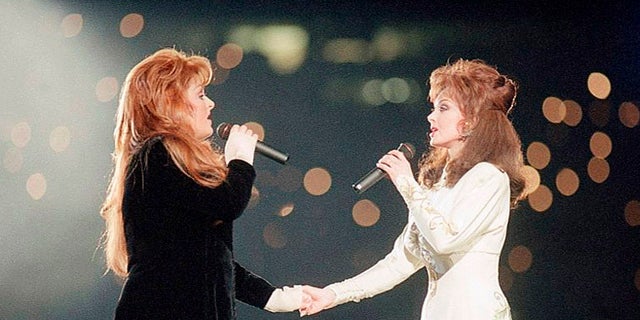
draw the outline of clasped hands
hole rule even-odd
[[[302,301],[301,306],[299,310],[301,317],[307,315],[312,315],[317,313],[325,309],[331,308],[335,305],[336,295],[331,289],[325,288],[319,288],[307,285],[303,285],[302,288]]]

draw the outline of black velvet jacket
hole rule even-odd
[[[122,291],[116,311],[115,319],[211,319],[228,320],[236,318],[235,298],[259,308],[264,307],[275,288],[265,280],[245,269],[234,260],[232,246],[232,236],[233,220],[240,216],[248,203],[255,174],[253,167],[244,161],[234,160],[229,163],[229,174],[226,182],[216,188],[207,188],[199,185],[179,170],[169,155],[160,138],[156,138],[147,143],[133,158],[126,181],[123,208],[127,248],[129,255],[129,274]]]

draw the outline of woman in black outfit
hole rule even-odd
[[[143,60],[130,71],[125,81],[120,99],[114,133],[115,149],[113,154],[114,168],[101,214],[105,221],[104,245],[107,268],[126,280],[115,313],[115,319],[236,319],[235,299],[272,312],[292,311],[302,307],[303,295],[300,287],[275,288],[269,282],[245,269],[234,260],[232,240],[233,221],[241,215],[250,198],[255,172],[252,165],[257,136],[245,126],[233,126],[222,155],[207,139],[212,133],[211,111],[216,105],[205,95],[205,88],[211,80],[213,73],[209,60],[197,55],[190,56],[173,49],[162,49]]]

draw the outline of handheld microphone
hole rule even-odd
[[[279,151],[265,144],[261,141],[257,141],[255,151],[260,154],[278,162],[284,164],[288,161],[289,155],[285,153]],[[225,140],[229,137],[229,134],[233,124],[223,122],[219,124],[216,130],[217,135],[221,138]]]
[[[379,168],[376,167],[351,186],[357,194],[361,194],[378,182],[380,180],[386,176],[385,172]],[[415,148],[412,144],[408,143],[401,143],[396,150],[401,151],[407,160],[412,159],[415,153]]]

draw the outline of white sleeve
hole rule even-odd
[[[378,294],[389,290],[409,277],[419,269],[424,266],[422,260],[410,253],[406,248],[404,244],[405,233],[410,231],[408,225],[396,240],[392,251],[384,258],[368,269],[356,276],[337,283],[325,287],[334,291],[336,295],[336,299],[330,307],[351,301],[358,302],[362,299],[369,298]]]
[[[452,192],[455,192],[451,206],[447,208],[447,212],[439,212],[429,200],[429,190],[425,190],[411,177],[403,176],[398,178],[398,188],[408,207],[410,213],[422,235],[426,239],[437,254],[446,254],[458,251],[468,245],[478,234],[482,234],[500,214],[506,214],[508,219],[510,200],[510,188],[508,176],[492,164],[482,162],[470,169],[458,182]]]
[[[264,308],[266,310],[272,312],[288,312],[292,311],[297,310],[301,307],[302,301],[302,286],[297,285],[293,287],[288,287],[278,288],[274,290],[267,303]]]

